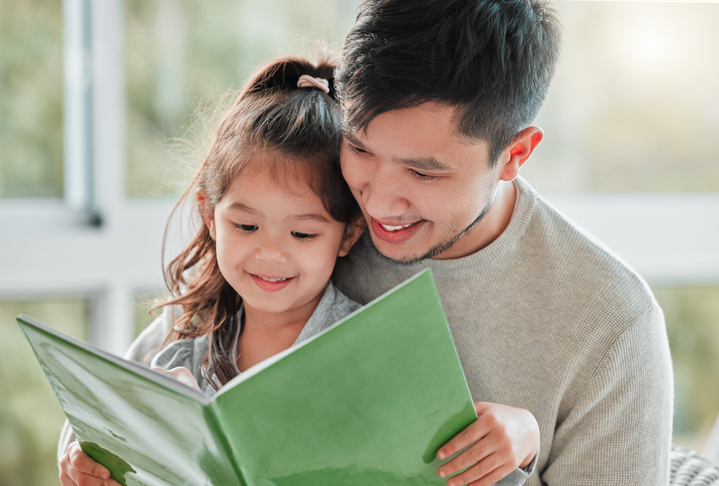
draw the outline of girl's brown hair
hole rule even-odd
[[[339,151],[342,138],[339,109],[335,97],[333,82],[334,63],[327,58],[315,64],[301,58],[287,57],[275,60],[261,68],[251,77],[221,122],[207,153],[195,177],[178,202],[173,213],[190,198],[192,210],[204,220],[213,217],[215,206],[222,198],[232,182],[248,164],[253,165],[255,159],[261,159],[275,182],[282,185],[299,176],[320,197],[326,210],[336,220],[348,225],[353,223],[361,212],[342,177],[339,162]],[[237,316],[242,299],[225,280],[217,264],[214,241],[206,224],[202,224],[193,240],[166,268],[165,277],[171,298],[152,309],[168,305],[182,305],[183,312],[162,345],[181,338],[193,338],[209,334],[210,346],[208,354],[202,364],[203,373],[216,390],[236,375],[231,358],[233,341],[238,327]],[[298,78],[304,74],[329,80],[329,94],[317,88],[297,88]],[[202,209],[193,196],[200,190],[206,202]],[[256,157],[268,153],[272,157]],[[219,383],[211,378],[214,373]]]

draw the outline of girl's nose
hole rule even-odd
[[[288,257],[283,245],[279,238],[265,238],[258,246],[255,253],[256,258],[266,263],[273,264],[283,263],[287,262]]]

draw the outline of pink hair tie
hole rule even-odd
[[[310,88],[315,87],[329,94],[329,83],[327,79],[313,77],[308,75],[301,75],[296,85],[300,88]]]

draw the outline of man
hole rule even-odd
[[[342,171],[367,220],[368,230],[339,270],[336,285],[351,298],[364,304],[424,268],[432,269],[480,419],[438,451],[440,460],[469,447],[437,471],[451,485],[489,485],[501,479],[516,483],[527,471],[536,470],[527,483],[533,485],[668,485],[672,406],[672,375],[663,315],[645,283],[598,242],[564,218],[517,175],[543,137],[542,130],[531,125],[545,95],[559,51],[559,28],[556,16],[544,0],[368,0],[360,6],[357,21],[346,40],[341,65],[335,78],[344,116]],[[536,452],[537,423],[542,446]]]

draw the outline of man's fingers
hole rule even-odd
[[[475,444],[468,449],[464,451],[450,461],[438,468],[438,473],[439,477],[444,478],[478,463],[489,456],[493,452],[484,441]],[[460,484],[466,484],[467,481]]]
[[[455,486],[470,485],[477,486],[488,486],[493,484],[502,478],[513,469],[507,471],[505,465],[503,465],[501,459],[498,455],[493,453],[483,458],[473,466],[451,478],[447,482],[447,486]]]
[[[479,417],[484,413],[490,408],[492,407],[493,403],[489,402],[476,402],[474,405],[476,413],[477,413],[478,417]]]
[[[437,456],[440,460],[444,460],[475,442],[478,441],[491,431],[480,419],[471,424],[454,437],[438,450]]]
[[[495,469],[480,479],[469,483],[468,482],[467,486],[490,486],[496,483],[509,474],[515,469],[510,466],[504,465]]]

